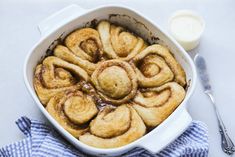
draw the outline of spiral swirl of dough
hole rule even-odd
[[[89,78],[88,74],[84,70],[77,66],[69,63],[56,57],[52,56],[51,56],[44,59],[43,62],[36,67],[34,79],[34,87],[39,98],[43,105],[46,105],[50,98],[60,92],[67,90],[75,90],[80,88],[80,85],[78,84],[78,80],[71,75],[74,74],[80,79],[88,81],[90,79]]]
[[[79,140],[84,143],[89,145],[92,146],[100,148],[113,148],[122,146],[134,141],[144,135],[146,131],[146,128],[142,120],[135,110],[130,106],[128,105],[121,105],[114,110],[106,108],[98,114],[98,115],[90,124],[90,132],[83,135],[79,137]]]
[[[67,37],[65,40],[65,45],[77,56],[83,59],[93,62],[97,62],[100,58],[103,53],[102,43],[101,43],[99,34],[95,29],[89,28],[84,28],[73,32],[69,35]]]
[[[83,59],[77,56],[71,51],[66,47],[61,45],[57,45],[55,49],[54,50],[54,55],[62,59],[71,63],[79,66],[85,70],[88,74],[92,74],[96,67],[96,63],[93,63],[85,59]]]
[[[142,87],[154,87],[162,85],[173,80],[178,83],[182,86],[185,86],[186,82],[186,78],[185,73],[181,66],[180,65],[171,54],[167,48],[163,46],[158,44],[154,44],[154,45],[149,46],[134,57],[133,60],[132,64],[134,68],[138,78],[139,85]]]
[[[175,82],[169,82],[159,87],[151,88],[146,89],[142,92],[139,91],[134,99],[135,104],[133,106],[138,113],[141,117],[147,126],[152,127],[154,127],[158,125],[168,117],[182,101],[183,100],[185,96],[185,92],[184,88],[177,83]]]
[[[91,77],[91,79],[94,85],[98,91],[98,93],[104,101],[110,102],[117,105],[121,104],[126,102],[135,96],[137,89],[137,79],[135,75],[134,71],[130,65],[127,62],[116,59],[112,60],[110,60],[102,62],[97,68],[94,72]]]
[[[131,59],[143,49],[147,46],[146,45],[141,37],[137,37],[129,32],[125,31],[126,30],[122,27],[113,25],[106,21],[101,21],[103,22],[100,22],[97,28],[100,34],[101,40],[103,44],[104,50],[104,51],[108,57],[108,58],[115,59],[121,59],[127,61]]]
[[[73,92],[68,92],[57,94],[56,96],[52,97],[48,103],[46,108],[48,112],[52,115],[59,124],[70,133],[74,136],[78,137],[82,134],[87,131],[87,126],[83,124],[85,124],[86,123],[94,117],[98,112],[98,110],[93,99],[89,96],[85,94],[80,91],[77,91]]]
[[[102,45],[99,34],[95,29],[89,28],[83,28],[73,32],[69,35],[67,36],[65,40],[65,44],[67,47],[58,44],[54,50],[54,55],[67,61],[77,65],[81,67],[85,70],[86,70],[88,74],[91,74],[95,69],[97,61],[98,63],[102,57],[103,51]]]

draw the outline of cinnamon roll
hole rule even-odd
[[[77,56],[71,51],[66,47],[61,45],[58,45],[54,50],[54,55],[64,60],[79,66],[85,70],[88,74],[92,74],[96,67],[96,63],[90,62],[89,60],[83,59]]]
[[[137,79],[135,75],[134,71],[130,65],[127,62],[116,59],[112,60],[105,61],[99,64],[99,65],[94,72],[91,77],[91,79],[98,92],[98,93],[104,101],[112,103],[118,105],[126,102],[135,96],[137,88]]]
[[[74,92],[66,92],[55,95],[57,96],[52,97],[48,103],[46,108],[49,113],[54,117],[56,121],[61,124],[61,126],[74,136],[79,138],[79,136],[87,131],[88,125],[84,125],[90,120],[97,114],[98,110],[94,101],[93,98],[87,95],[80,91],[76,91]]]
[[[131,59],[143,49],[147,46],[146,45],[142,38],[136,36],[127,31],[122,27],[111,24],[110,23],[106,21],[101,21],[103,22],[100,22],[97,28],[100,34],[101,39],[104,49],[104,51],[108,57],[108,58],[113,59],[121,59],[127,61]]]
[[[84,143],[88,145],[100,148],[113,148],[122,146],[127,144],[141,137],[145,134],[146,130],[146,128],[142,120],[135,110],[130,106],[126,105],[121,105],[114,110],[114,109],[108,108],[108,107],[101,111],[98,115],[90,124],[90,132],[83,135],[79,137],[79,140]]]
[[[175,59],[167,48],[163,46],[158,44],[154,44],[154,45],[149,46],[134,57],[132,62],[134,66],[133,66],[137,75],[139,84],[142,87],[154,87],[162,85],[165,83],[173,80],[178,83],[182,86],[186,86],[186,78],[185,73],[181,66],[180,65]]]
[[[183,100],[185,96],[185,92],[184,88],[177,83],[175,82],[169,82],[159,87],[151,88],[144,89],[143,92],[139,91],[134,99],[135,104],[133,106],[148,127],[154,127],[158,125],[168,117],[182,101]]]
[[[40,100],[43,105],[46,105],[50,98],[60,92],[67,90],[75,90],[80,88],[77,78],[88,81],[89,80],[89,76],[88,75],[84,70],[77,66],[69,63],[56,57],[51,56],[46,58],[45,58],[42,64],[38,65],[35,72],[34,79],[34,87],[38,96]],[[72,74],[76,75],[77,77],[76,79]]]
[[[99,34],[95,29],[89,28],[83,28],[73,32],[69,35],[67,37],[65,40],[65,45],[77,56],[83,59],[93,62],[98,62],[103,53],[102,43],[101,43]]]
[[[54,50],[54,55],[67,61],[77,65],[81,67],[85,70],[86,70],[88,74],[92,74],[92,73],[95,69],[97,61],[98,62],[99,62],[102,56],[103,52],[102,43],[101,43],[99,34],[95,29],[89,28],[82,28],[70,34],[65,40],[65,44],[67,47],[60,45],[57,46]]]

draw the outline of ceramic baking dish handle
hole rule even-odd
[[[85,12],[86,10],[77,5],[74,4],[67,7],[66,7],[59,11],[53,14],[44,20],[40,23],[38,24],[38,28],[41,34],[41,36],[46,36],[46,35],[51,33],[52,31],[57,29],[59,27],[75,18],[79,15]]]
[[[146,149],[155,154],[156,153],[160,151],[159,149],[161,145],[166,145],[171,142],[172,142],[172,139],[174,139],[182,134],[192,121],[192,119],[191,117],[185,108],[177,115],[174,115],[171,120],[167,122],[169,123],[165,126],[167,127],[159,128],[159,133],[154,131],[154,133],[150,135],[144,139],[147,141],[145,141],[140,143],[140,147],[142,147]],[[143,146],[142,144],[143,142]]]

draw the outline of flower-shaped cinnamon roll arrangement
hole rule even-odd
[[[167,48],[159,44],[147,45],[143,39],[129,32],[122,27],[111,24],[106,21],[102,21],[98,24],[97,29],[89,28],[82,28],[75,31],[68,35],[64,41],[64,45],[56,45],[53,56],[46,57],[36,68],[34,78],[34,87],[40,101],[55,120],[66,130],[82,142],[91,146],[102,148],[111,148],[123,146],[143,136],[151,129],[157,126],[169,116],[182,101],[185,96],[186,77],[183,69]]]

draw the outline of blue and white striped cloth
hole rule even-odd
[[[58,134],[55,130],[44,124],[38,121],[30,119],[26,117],[22,117],[16,121],[16,123],[21,131],[26,135],[26,138],[21,141],[11,144],[0,149],[0,157],[60,157],[64,156],[69,157],[82,157],[88,156],[72,146]],[[194,121],[189,127],[181,136],[168,146],[157,154],[152,154],[146,150],[142,148],[136,148],[121,156],[130,157],[134,157],[138,156],[145,157],[155,157],[153,156],[162,157],[203,157],[208,156],[208,149],[209,149],[207,128],[204,123],[198,121]]]

